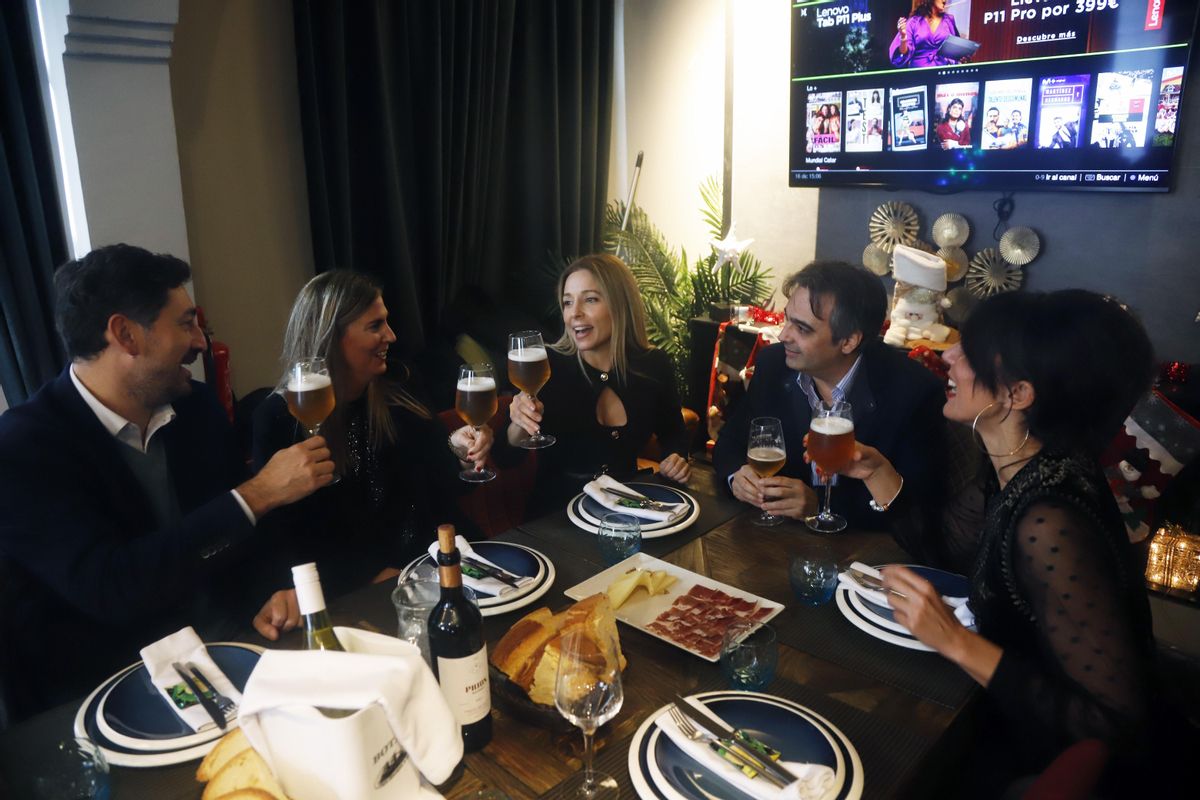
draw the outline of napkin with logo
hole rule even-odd
[[[674,522],[683,516],[688,510],[688,505],[684,503],[665,503],[666,508],[662,510],[639,508],[630,501],[607,493],[604,489],[613,489],[640,496],[642,493],[628,487],[607,475],[602,475],[584,485],[583,490],[587,495],[606,508],[613,511],[633,515],[645,520],[656,522]]]
[[[414,645],[389,636],[350,628],[335,627],[335,634],[346,651],[265,651],[246,685],[239,718],[250,744],[267,762],[292,800],[347,797],[378,798],[441,797],[430,785],[447,781],[464,754],[459,726],[433,674]],[[333,709],[352,712],[349,716],[329,715]]]
[[[839,574],[839,586],[847,589],[858,594],[876,605],[891,608],[887,595],[883,592],[864,587],[857,583],[848,571]],[[968,597],[942,596],[943,602],[953,610],[954,615],[964,627],[973,627],[975,622],[974,616],[968,605]],[[882,580],[882,573],[873,567],[859,562],[853,562],[852,567],[857,570]]]
[[[518,585],[516,588],[490,577],[476,578],[469,575],[467,565],[463,564],[463,582],[474,591],[494,596],[499,596],[513,591],[535,581],[535,577],[529,576],[514,576]],[[462,558],[470,558],[483,564],[505,572],[507,571],[480,555],[474,550],[463,536],[456,535],[456,546]],[[436,561],[439,548],[438,544],[435,540],[428,549],[429,556]]]
[[[209,655],[204,645],[193,628],[189,626],[143,648],[140,654],[153,683],[168,704],[193,731],[215,727],[214,721],[198,702],[177,671],[173,668],[173,663],[192,664],[210,681],[214,690],[237,703],[241,702],[241,694],[223,673]]]
[[[665,711],[654,721],[665,735],[686,754],[740,791],[759,800],[819,800],[827,795],[833,787],[836,779],[835,771],[826,765],[784,761],[776,762],[797,776],[798,780],[781,789],[762,777],[752,778],[711,749],[707,743],[686,737],[671,717],[669,711]],[[703,705],[698,703],[703,711],[707,712]]]

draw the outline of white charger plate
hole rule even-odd
[[[479,551],[479,555],[516,574],[521,574],[521,570],[506,566],[493,558],[497,553],[497,548],[514,548],[527,558],[531,556],[538,565],[536,571],[532,570],[536,577],[533,583],[527,584],[514,592],[499,596],[485,596],[477,601],[482,617],[496,616],[526,607],[546,594],[552,586],[557,575],[553,563],[543,554],[536,550],[516,543],[487,540],[470,543],[472,548]],[[427,554],[416,558],[401,570],[402,577],[423,561],[433,561]]]
[[[661,502],[683,502],[689,506],[688,511],[676,523],[646,521],[640,526],[643,539],[657,538],[675,533],[685,529],[694,523],[699,516],[700,510],[699,503],[693,496],[679,489],[658,484],[644,483],[627,483],[629,488]],[[584,499],[591,499],[584,493],[580,493],[567,504],[568,519],[576,526],[590,533],[596,534],[601,520],[585,508]],[[629,513],[628,511],[616,512],[611,513]],[[606,514],[612,510],[606,509]]]

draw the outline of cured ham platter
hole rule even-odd
[[[567,596],[577,600],[612,589],[619,594],[620,604],[614,603],[616,619],[711,662],[718,661],[723,634],[730,625],[740,620],[767,621],[781,612],[785,606],[645,554],[639,553],[564,591]],[[651,585],[658,586],[662,581],[642,581],[640,587],[626,595],[622,578],[637,570],[650,574],[665,573],[675,578],[665,589],[652,593]]]

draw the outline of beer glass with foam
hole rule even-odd
[[[773,417],[758,417],[751,420],[749,432],[747,456],[747,463],[759,478],[771,477],[780,471],[786,463],[786,449],[781,421]],[[752,521],[759,526],[774,526],[784,522],[784,517],[772,515],[764,511]]]
[[[463,421],[478,431],[495,415],[498,409],[497,388],[492,365],[488,364],[469,365],[464,364],[460,366],[455,405],[456,411]],[[480,483],[490,481],[496,477],[496,472],[485,467],[481,469],[469,468],[462,471],[459,476],[463,481]]]
[[[825,490],[823,506],[819,513],[806,519],[806,525],[815,532],[830,533],[841,531],[847,527],[846,519],[830,511],[830,499],[833,475],[848,465],[853,457],[855,446],[854,425],[849,402],[834,402],[831,408],[815,412],[810,422],[807,449],[810,458],[825,476]]]
[[[289,412],[305,429],[310,437],[317,435],[323,423],[333,411],[336,402],[333,387],[326,363],[323,358],[314,357],[295,362],[290,368],[284,394]]]
[[[508,373],[510,382],[519,389],[534,398],[549,379],[550,369],[547,352],[540,331],[525,331],[511,334],[509,338]],[[524,449],[541,449],[555,444],[556,438],[540,432],[518,443]]]

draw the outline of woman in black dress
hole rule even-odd
[[[287,566],[316,560],[327,596],[333,597],[372,581],[389,578],[433,541],[436,525],[447,521],[465,526],[453,498],[471,485],[457,479],[459,471],[468,465],[483,466],[493,440],[488,426],[477,432],[467,425],[455,431],[448,441],[443,427],[413,392],[409,372],[387,358],[396,337],[387,322],[388,313],[378,286],[363,274],[337,269],[316,276],[300,291],[290,314],[281,357],[284,373],[275,391],[255,410],[253,456],[256,467],[266,463],[273,453],[303,438],[306,432],[289,413],[283,395],[291,363],[316,356],[326,359],[337,403],[320,431],[327,441],[341,481],[265,518],[279,541],[279,583],[289,585]],[[299,622],[293,591],[279,591],[255,618],[255,627],[270,640]]]
[[[548,349],[552,375],[536,400],[522,392],[511,402],[508,442],[513,445],[542,429],[558,438],[556,445],[538,451],[538,481],[533,506],[538,511],[560,508],[598,473],[605,472],[620,480],[636,471],[637,454],[655,434],[663,456],[658,468],[661,475],[676,482],[686,482],[691,472],[687,460],[688,444],[672,362],[666,353],[648,344],[645,309],[634,277],[623,261],[607,253],[582,257],[568,266],[559,280],[558,294],[564,325],[563,336]]]
[[[884,568],[885,584],[907,596],[890,598],[897,619],[923,642],[957,664],[986,689],[988,717],[976,775],[998,792],[1011,779],[1040,772],[1057,754],[1076,741],[1097,737],[1107,743],[1113,755],[1109,788],[1134,776],[1147,750],[1155,701],[1152,683],[1154,644],[1140,561],[1129,544],[1118,507],[1096,459],[1151,381],[1152,350],[1141,324],[1115,301],[1086,291],[1070,290],[1047,294],[1007,293],[983,301],[962,329],[962,344],[946,352],[951,382],[943,415],[970,427],[986,460],[973,483],[937,510],[915,508],[903,491],[903,478],[876,449],[861,444],[847,475],[864,480],[877,505],[885,507],[897,540],[919,560],[968,575],[977,633],[961,626],[928,582],[902,566]]]

